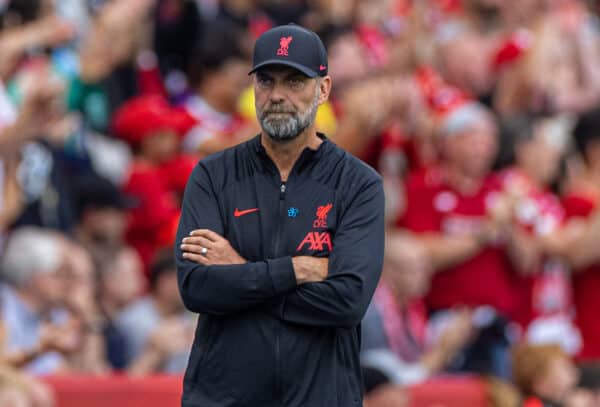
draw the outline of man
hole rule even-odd
[[[123,246],[128,219],[127,210],[133,208],[136,203],[133,199],[122,194],[118,187],[109,180],[90,171],[74,177],[71,184],[78,221],[75,230],[77,239],[89,252],[95,262],[100,262],[111,255],[118,248]]]
[[[98,302],[104,318],[103,334],[105,339],[107,359],[114,369],[125,369],[127,362],[127,358],[125,337],[116,325],[116,321],[123,311],[136,300],[143,291],[144,285],[143,264],[136,250],[127,246],[120,246],[109,252],[100,262],[98,266]]]
[[[26,227],[15,230],[11,235],[0,263],[2,283],[0,287],[0,321],[7,333],[3,346],[4,360],[13,366],[24,367],[28,373],[37,374],[55,373],[68,368],[67,356],[78,349],[80,339],[75,328],[64,311],[65,293],[67,287],[66,278],[67,273],[59,238],[53,233],[43,229],[34,227]]]
[[[150,94],[137,97],[125,103],[118,109],[113,118],[113,127],[116,134],[122,139],[127,142],[135,154],[122,189],[123,193],[136,201],[136,205],[130,208],[126,236],[127,242],[137,250],[144,265],[144,271],[147,276],[154,257],[158,251],[167,247],[171,247],[177,224],[180,206],[178,184],[182,191],[185,181],[179,182],[171,174],[172,168],[178,168],[178,174],[185,174],[186,179],[191,172],[196,161],[179,153],[181,139],[195,123],[194,119],[181,109],[173,108],[162,96]]]
[[[179,285],[184,304],[192,311],[202,313],[184,380],[183,406],[312,406],[362,406],[359,354],[360,322],[373,294],[381,272],[384,243],[384,197],[381,179],[374,171],[315,131],[314,119],[318,106],[326,101],[331,89],[331,79],[327,74],[326,51],[317,35],[296,25],[273,27],[256,41],[253,68],[256,111],[262,130],[258,137],[202,160],[194,170],[185,192],[176,250]]]
[[[492,215],[500,186],[491,169],[498,147],[496,122],[488,109],[476,102],[469,102],[456,107],[441,121],[439,145],[441,160],[437,166],[411,174],[406,183],[407,207],[398,225],[412,231],[425,247],[434,270],[430,291],[426,297],[426,304],[431,311],[439,312],[435,319],[441,321],[446,313],[457,307],[487,310],[492,306],[494,314],[513,319],[518,311],[517,276],[509,260],[514,251],[509,236],[504,236],[505,224],[495,220]],[[473,362],[468,359],[460,369],[484,371],[503,376],[508,375],[508,366],[502,362],[506,357],[497,357],[498,353],[507,351],[505,337],[497,338],[503,346],[497,351],[489,345],[490,354],[486,355],[472,351]]]
[[[255,132],[255,126],[250,126],[239,113],[239,101],[242,93],[249,84],[247,74],[247,56],[244,51],[240,33],[233,24],[223,21],[211,23],[204,31],[205,33],[192,55],[189,70],[192,94],[185,102],[185,109],[198,123],[186,134],[182,144],[185,151],[192,153],[197,153],[203,156],[217,152],[246,140]]]
[[[144,375],[161,372],[175,374],[179,374],[184,371],[189,354],[189,349],[193,336],[193,323],[192,315],[184,309],[178,289],[175,263],[171,248],[159,253],[151,268],[149,293],[129,305],[115,320],[116,328],[123,334],[125,345],[125,356],[127,360],[129,373],[136,375]]]
[[[493,234],[489,233],[487,217],[494,194],[499,189],[489,171],[497,151],[497,130],[492,116],[483,106],[474,103],[464,105],[451,112],[441,125],[439,142],[442,159],[438,166],[410,174],[406,184],[408,201],[406,209],[398,225],[413,231],[424,244],[436,272],[427,300],[429,307],[434,310],[447,309],[459,305],[477,306],[485,304],[494,306],[497,310],[510,315],[512,305],[511,286],[504,251],[492,244]]]
[[[369,395],[374,390],[387,383],[406,385],[417,383],[437,374],[445,368],[458,356],[460,351],[475,336],[471,313],[467,310],[458,310],[456,314],[437,334],[429,327],[423,299],[429,288],[431,276],[431,268],[424,249],[418,241],[409,235],[388,235],[386,246],[398,248],[385,253],[382,277],[362,324],[362,335],[361,358],[365,380],[365,388]]]

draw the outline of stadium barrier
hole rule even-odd
[[[154,376],[138,378],[123,375],[101,376],[78,376],[50,376],[43,379],[55,390],[57,407],[103,407],[107,406],[116,407],[174,407],[179,406],[182,386],[182,376]],[[449,377],[436,379],[409,388],[411,407],[487,407],[488,389],[482,380],[470,377]]]

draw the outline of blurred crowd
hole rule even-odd
[[[172,250],[182,194],[188,177],[197,160],[258,134],[249,69],[253,41],[269,27],[294,22],[316,31],[327,45],[333,88],[331,100],[319,109],[316,126],[336,143],[376,168],[384,178],[388,227],[384,273],[363,323],[362,359],[367,406],[403,406],[407,401],[403,387],[442,375],[478,375],[488,379],[497,406],[600,406],[600,249],[600,212],[600,3],[588,0],[0,0],[0,405],[52,406],[52,394],[38,376],[58,373],[139,375],[184,372],[197,316],[185,311],[179,296]]]

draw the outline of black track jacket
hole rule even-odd
[[[347,407],[362,406],[361,376],[359,362],[360,324],[380,277],[384,250],[384,196],[381,179],[375,171],[319,134],[324,141],[317,150],[305,149],[294,166],[286,183],[282,183],[276,167],[263,148],[259,136],[239,145],[201,160],[194,170],[186,187],[177,238],[176,253],[179,288],[186,308],[200,315],[190,358],[184,379],[183,406],[212,407],[244,406],[251,407]],[[209,229],[225,237],[247,262],[242,265],[203,266],[183,259],[179,244],[190,231],[201,228]],[[329,257],[329,274],[325,281],[297,286],[291,258],[300,255]]]

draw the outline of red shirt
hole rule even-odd
[[[127,232],[127,240],[139,253],[147,272],[156,252],[173,244],[180,211],[180,202],[179,198],[183,192],[184,185],[192,170],[195,159],[185,156],[178,156],[158,167],[145,162],[135,161],[130,169],[128,179],[124,186],[124,193],[136,199],[137,205],[130,212],[130,220]]]
[[[405,214],[399,221],[399,226],[407,228],[415,233],[438,232],[449,237],[473,232],[482,227],[487,210],[499,188],[497,180],[493,177],[486,179],[476,193],[470,196],[463,195],[446,184],[439,169],[429,169],[409,175],[406,186],[407,206]],[[473,257],[455,266],[437,272],[433,277],[430,291],[426,298],[427,305],[432,309],[445,309],[460,305],[472,306],[491,305],[498,311],[511,318],[514,313],[516,302],[513,293],[516,281],[504,248],[500,244],[486,247]]]
[[[599,321],[600,311],[600,263],[596,263],[583,270],[573,272],[573,287],[576,312],[576,321],[581,333],[583,340],[583,348],[579,355],[579,359],[584,360],[596,360],[600,359],[600,325]],[[596,208],[598,204],[595,198],[582,193],[572,192],[565,197],[564,202],[564,207],[569,218],[580,217],[585,218],[589,217]]]

